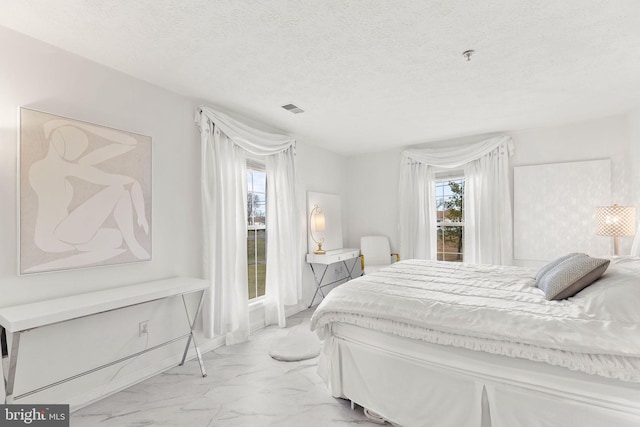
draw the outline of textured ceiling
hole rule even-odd
[[[536,127],[626,112],[640,104],[640,0],[321,0],[219,0],[0,0],[0,24],[162,87],[244,115],[284,131],[301,140],[344,154],[372,151],[468,135]],[[295,116],[279,106],[294,103],[307,112]],[[461,53],[470,48],[478,53],[466,63]]]

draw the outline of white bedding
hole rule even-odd
[[[343,322],[424,341],[542,362],[592,374],[640,383],[640,324],[635,303],[640,299],[640,271],[622,262],[613,263],[600,280],[574,297],[563,301],[548,301],[534,284],[535,271],[518,267],[477,265],[416,260],[409,260],[394,264],[378,272],[351,281],[331,291],[312,316],[311,325],[322,339],[326,337],[332,322]]]
[[[332,396],[346,398],[381,415],[395,425],[409,426],[494,427],[600,427],[605,426],[640,427],[640,383],[625,382],[519,358],[512,358],[460,348],[443,346],[342,323],[332,324],[331,335],[325,342],[318,364],[318,372],[327,386]]]

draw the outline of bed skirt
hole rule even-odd
[[[389,421],[402,426],[483,427],[556,427],[566,426],[597,427],[608,425],[620,427],[636,427],[640,425],[640,384],[620,381],[568,370],[543,363],[434,344],[391,335],[347,324],[333,323],[329,337],[325,339],[319,361],[319,372],[333,396],[348,399],[382,416]]]

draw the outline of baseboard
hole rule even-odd
[[[286,317],[289,317],[296,314],[309,308],[303,301],[299,301],[297,305],[288,306],[285,310],[285,313]]]
[[[257,304],[250,308],[250,314],[253,319],[250,323],[250,332],[252,333],[257,331],[267,326],[265,322],[265,312],[264,305],[261,304]],[[303,301],[299,301],[298,304],[285,307],[285,316],[289,317],[309,308],[306,305]]]
[[[224,336],[219,336],[208,340],[206,342],[199,346],[202,355],[203,354],[216,349],[225,345],[226,341]],[[191,347],[189,351],[187,356],[187,360],[191,360],[191,359],[195,358],[195,350]]]

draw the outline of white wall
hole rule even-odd
[[[611,203],[616,203],[620,205],[632,204],[634,200],[632,184],[629,178],[632,164],[630,160],[630,139],[626,116],[614,116],[551,128],[529,130],[511,133],[515,143],[515,150],[512,159],[512,166],[519,166],[552,163],[580,161],[611,158]],[[632,238],[620,238],[620,254],[629,254]],[[538,266],[541,262],[529,262],[525,260],[514,260],[515,265]],[[513,168],[510,175],[513,184]],[[601,239],[612,239],[605,237],[597,237]]]
[[[348,185],[348,207],[350,214],[348,224],[349,231],[347,240],[350,247],[360,248],[360,237],[367,235],[387,235],[390,240],[392,252],[399,252],[399,231],[398,216],[400,157],[401,149],[361,155],[349,158],[349,167],[347,179]]]
[[[630,179],[633,162],[630,156],[632,139],[630,135],[630,123],[636,123],[636,133],[640,136],[640,112],[633,121],[626,115],[594,119],[562,126],[505,133],[512,136],[514,141],[514,155],[511,159],[511,187],[513,192],[513,167],[517,166],[608,158],[612,158],[612,197],[614,203],[623,204],[635,202],[635,192],[638,186]],[[348,220],[349,226],[348,241],[350,246],[358,247],[360,236],[368,234],[388,234],[393,250],[399,249],[398,218],[398,195],[400,150],[391,150],[383,152],[353,156],[348,159],[349,171],[347,176],[349,185],[348,198],[349,216]],[[447,144],[467,143],[484,139],[486,135],[446,141]],[[622,238],[620,242],[621,253],[628,253],[632,239]],[[440,144],[445,143],[441,141],[432,144]],[[640,145],[640,141],[636,141],[635,145]]]
[[[631,183],[629,179],[631,164],[629,157],[630,149],[630,133],[627,116],[621,115],[574,123],[558,127],[529,130],[509,133],[514,138],[515,150],[511,160],[512,166],[518,166],[611,158],[612,182],[612,202],[620,205],[632,202],[631,197]]]
[[[192,124],[194,105],[190,100],[8,30],[0,28],[0,122],[0,281],[0,305],[8,306],[179,275],[199,276],[201,272],[199,175],[199,150],[196,129]],[[151,136],[153,156],[152,210],[153,238],[152,261],[132,264],[25,276],[17,276],[16,182],[17,114],[21,106]],[[146,305],[114,315],[108,314],[90,320],[65,323],[51,329],[26,333],[23,338],[17,376],[16,393],[61,377],[63,373],[90,366],[93,361],[112,355],[115,359],[130,349],[140,349],[149,344],[137,334],[139,320],[150,320],[150,343],[184,329],[185,319],[175,317],[176,304],[159,303]],[[148,355],[22,400],[26,402],[51,402],[82,403],[177,363],[181,350],[179,345]],[[78,350],[62,359],[47,358],[61,348]]]
[[[630,182],[640,182],[640,107],[627,115],[627,121],[626,125],[629,130],[629,138],[631,147],[629,159],[631,166],[629,176]],[[634,194],[636,203],[640,203],[640,186],[635,186],[635,192]]]
[[[629,156],[629,160],[631,163],[629,178],[630,182],[640,183],[640,107],[627,114],[627,126],[629,130],[629,138],[631,146]],[[637,216],[636,214],[637,223],[636,228],[637,232],[635,240],[635,248],[632,249],[632,255],[636,256],[640,256],[640,184],[631,189],[634,198],[633,200],[636,206]]]

